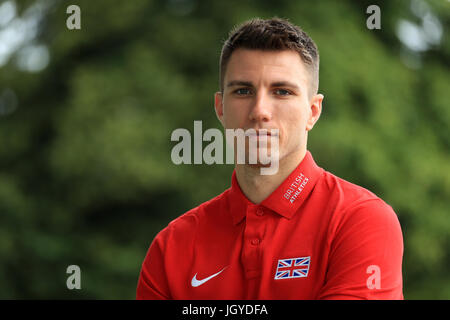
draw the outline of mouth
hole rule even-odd
[[[254,129],[250,128],[245,131],[245,136],[250,137],[261,137],[274,136],[274,137],[278,136],[278,129]]]

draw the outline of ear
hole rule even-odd
[[[322,102],[324,98],[325,97],[321,94],[316,94],[311,98],[310,103],[310,114],[307,122],[306,129],[308,131],[310,131],[318,120],[321,114],[322,108]]]
[[[223,94],[220,92],[216,92],[215,95],[215,111],[218,118],[220,122],[224,125],[223,120]]]

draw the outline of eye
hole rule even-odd
[[[276,95],[285,96],[291,95],[291,92],[287,90],[283,89],[276,89],[275,92]]]
[[[247,95],[251,93],[250,89],[248,88],[240,88],[238,89],[237,89],[233,92],[236,93],[238,95]]]

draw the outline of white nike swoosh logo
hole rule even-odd
[[[225,267],[220,271],[208,277],[201,280],[199,280],[196,278],[197,274],[197,272],[194,276],[191,281],[192,288],[193,287],[197,287],[201,285],[210,280],[218,275],[227,268]]]

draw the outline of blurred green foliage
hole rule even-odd
[[[66,25],[68,1],[16,1],[17,18],[26,16],[28,9],[37,3],[48,4],[33,41],[47,46],[50,57],[48,66],[39,72],[30,72],[17,67],[17,54],[0,68],[0,298],[51,299],[133,299],[141,263],[154,236],[173,219],[193,207],[219,194],[230,185],[232,165],[174,165],[170,160],[171,148],[177,143],[169,141],[172,130],[184,127],[193,132],[193,120],[203,120],[203,128],[221,128],[213,109],[213,94],[218,88],[218,65],[221,46],[232,26],[254,17],[284,17],[304,28],[317,43],[321,55],[320,90],[325,96],[321,119],[310,135],[309,148],[320,166],[345,179],[370,189],[391,205],[399,216],[404,236],[404,293],[406,299],[450,299],[450,202],[450,107],[449,72],[450,40],[444,27],[440,42],[418,53],[406,47],[398,38],[398,25],[401,19],[421,24],[420,16],[411,7],[419,4],[438,18],[443,27],[450,23],[450,1],[405,1],[205,1],[195,0],[71,1],[81,7],[81,30],[67,30]],[[66,289],[66,267],[73,264],[81,266],[81,290]],[[382,30],[368,30],[366,9],[372,3],[381,7]]]

